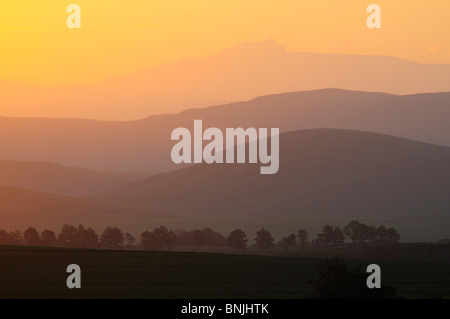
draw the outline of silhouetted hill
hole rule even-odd
[[[87,196],[102,192],[126,183],[140,179],[135,175],[110,171],[96,171],[74,167],[65,167],[58,164],[47,162],[28,162],[6,161],[0,161],[0,186],[14,187],[38,191],[39,192],[49,193],[72,196]]]
[[[0,134],[1,158],[11,160],[48,161],[62,164],[94,169],[109,169],[122,171],[137,170],[147,173],[172,169],[176,167],[171,161],[170,150],[175,143],[170,140],[172,130],[178,127],[186,127],[192,130],[194,119],[202,119],[204,128],[214,126],[223,129],[227,127],[279,127],[281,132],[315,128],[334,128],[359,130],[387,134],[425,142],[450,146],[450,93],[437,93],[400,96],[377,93],[357,92],[332,89],[298,92],[259,97],[250,101],[190,110],[177,114],[153,116],[138,121],[124,122],[111,122],[87,120],[65,119],[0,118],[0,126],[6,134]]]
[[[177,112],[193,107],[204,107],[209,105],[250,99],[263,95],[305,90],[312,90],[332,87],[352,90],[382,92],[401,94],[450,91],[450,64],[423,64],[386,56],[351,55],[290,52],[272,40],[259,43],[245,42],[207,57],[189,58],[173,63],[164,64],[151,69],[129,75],[111,77],[98,84],[54,86],[38,86],[0,81],[0,105],[4,105],[2,116],[61,117],[68,118],[86,118],[106,120],[134,120],[153,114],[160,114]]]
[[[426,218],[431,217],[450,218],[450,148],[418,142],[391,136],[357,131],[329,129],[315,129],[285,133],[280,136],[280,169],[276,175],[259,175],[259,164],[200,164],[153,176],[100,195],[95,198],[101,202],[129,207],[151,208],[158,211],[188,216],[253,217],[282,217],[303,216],[307,217],[402,218]]]
[[[7,187],[0,187],[0,228],[9,230],[18,228],[23,229],[30,226],[33,226],[41,229],[48,228],[55,230],[59,230],[63,224],[68,223],[88,225],[93,225],[102,229],[108,225],[117,224],[126,222],[130,218],[139,218],[139,216],[160,216],[162,215],[152,210],[130,209],[118,208],[107,205],[96,203],[90,200],[59,195],[42,193],[23,189]]]

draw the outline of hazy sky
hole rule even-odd
[[[381,55],[390,55],[425,63],[450,63],[450,0],[425,1],[421,0],[282,0],[278,1],[252,0],[203,0],[179,1],[129,0],[125,1],[107,0],[19,0],[0,2],[0,79],[41,84],[88,83],[101,81],[107,76],[131,73],[150,68],[159,64],[193,56],[207,56],[244,41],[261,41],[272,38],[289,50],[316,52]],[[380,4],[382,12],[382,29],[371,30],[366,27],[366,7],[372,3]],[[82,29],[69,29],[66,25],[66,7],[73,2],[81,6]]]

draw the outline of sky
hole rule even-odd
[[[279,44],[291,51],[394,56],[423,63],[441,63],[450,64],[450,1],[446,0],[372,0],[282,0],[278,1],[256,0],[200,0],[182,1],[166,0],[162,1],[148,0],[69,0],[18,0],[0,2],[0,80],[46,85],[58,85],[80,83],[98,83],[110,76],[130,74],[188,57],[208,56],[245,41],[258,42],[273,38]],[[381,29],[368,29],[366,25],[366,7],[374,2],[381,7]],[[71,2],[81,6],[81,29],[69,29],[66,25],[67,14],[66,9]]]

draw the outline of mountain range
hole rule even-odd
[[[154,115],[138,121],[101,121],[81,119],[14,118],[0,117],[0,142],[1,158],[5,160],[24,161],[47,161],[64,165],[99,170],[108,169],[127,172],[134,169],[148,175],[178,168],[170,159],[170,150],[175,143],[170,139],[172,130],[178,127],[193,129],[193,120],[202,118],[204,128],[211,127],[225,128],[245,127],[279,127],[281,132],[317,128],[329,128],[359,130],[391,135],[428,143],[450,146],[450,126],[448,122],[450,115],[450,92],[406,95],[350,91],[335,89],[323,89],[321,90],[296,92],[264,96],[248,101],[187,110],[177,114]]]
[[[411,224],[399,223],[400,230],[416,240],[446,236],[450,217],[450,125],[450,92],[403,95],[335,89],[322,89],[262,96],[248,101],[191,109],[175,114],[154,115],[137,121],[106,121],[60,118],[22,118],[0,117],[0,228],[12,229],[32,226],[57,230],[64,223],[86,224],[100,231],[107,225],[121,226],[138,234],[148,228],[164,225],[177,228],[212,227],[226,232],[243,223],[253,230],[264,221],[280,235],[308,219],[330,222],[355,220],[426,221],[428,229],[411,228]],[[192,130],[195,119],[202,119],[204,128],[217,127],[223,131],[229,127],[280,127],[280,169],[276,175],[260,175],[259,164],[214,164],[176,165],[171,162],[170,151],[175,142],[170,139],[172,130],[181,126]]]
[[[405,95],[418,93],[450,91],[450,64],[423,64],[387,56],[329,54],[289,51],[272,40],[258,43],[245,42],[211,56],[184,59],[173,63],[164,64],[151,69],[131,74],[111,77],[98,84],[86,84],[51,86],[46,86],[0,81],[0,105],[7,106],[2,108],[0,116],[17,117],[85,118],[103,120],[137,120],[153,114],[175,113],[190,108],[247,100],[263,95],[327,88],[338,88],[350,90],[382,92]]]

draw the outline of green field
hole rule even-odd
[[[317,258],[283,257],[199,253],[87,250],[53,249],[3,246],[0,250],[0,298],[7,298],[303,298],[312,294],[313,288],[308,281],[317,277],[314,267],[321,260]],[[379,261],[382,271],[382,283],[396,287],[398,295],[408,298],[450,297],[450,263],[407,262]],[[70,290],[66,286],[66,267],[72,263],[80,265],[82,272],[82,288]],[[366,265],[372,262],[356,261],[348,261],[349,265]]]

